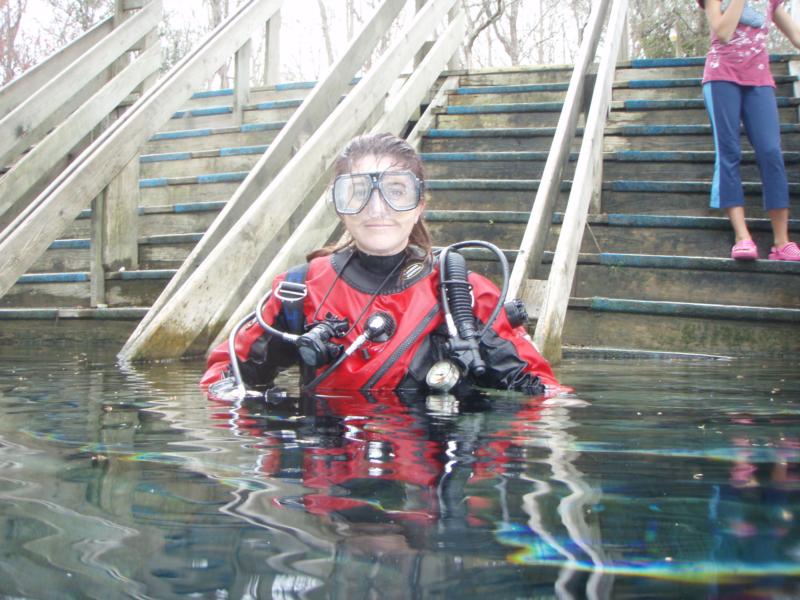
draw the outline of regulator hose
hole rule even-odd
[[[480,355],[479,343],[484,334],[490,329],[503,308],[508,289],[509,277],[508,261],[502,251],[494,245],[484,241],[473,240],[462,242],[443,248],[439,256],[441,298],[450,339],[448,343],[453,358],[472,374],[479,376],[485,374],[486,366]],[[502,272],[502,285],[496,306],[482,329],[478,330],[472,307],[473,303],[465,258],[455,251],[467,247],[478,247],[490,250],[498,257]]]

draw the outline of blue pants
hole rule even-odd
[[[769,86],[742,86],[728,81],[711,81],[703,85],[704,100],[711,120],[716,152],[715,167],[712,185],[710,207],[715,208],[727,208],[745,205],[740,170],[741,151],[740,138],[740,121],[743,125],[754,151],[762,182],[764,210],[789,208],[788,182],[781,149],[779,117],[773,88]]]

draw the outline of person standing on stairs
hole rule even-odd
[[[754,260],[759,258],[758,249],[752,238],[745,221],[744,198],[740,170],[740,123],[742,123],[754,149],[763,187],[763,203],[771,221],[774,243],[768,256],[770,260],[800,261],[800,247],[788,237],[789,204],[788,183],[781,147],[779,119],[775,94],[775,83],[770,70],[766,43],[771,23],[775,24],[794,46],[800,49],[800,26],[792,20],[783,5],[783,0],[696,0],[707,16],[711,32],[711,44],[706,59],[703,77],[703,95],[713,130],[716,155],[710,206],[725,210],[731,222],[736,238],[730,255],[734,260]]]

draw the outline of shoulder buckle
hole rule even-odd
[[[274,292],[274,296],[283,302],[298,302],[307,296],[307,286],[303,283],[284,280],[279,283]]]

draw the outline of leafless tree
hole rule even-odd
[[[88,30],[112,13],[114,8],[114,0],[47,0],[51,13],[51,24],[45,28],[55,42],[56,46],[61,47]]]
[[[0,68],[2,68],[2,84],[7,83],[30,66],[29,54],[24,46],[19,44],[18,36],[27,0],[0,0]]]
[[[334,58],[334,53],[331,38],[331,26],[324,0],[317,0],[317,2],[320,18],[322,33],[325,45],[325,49],[327,58],[327,65],[333,64]]]

